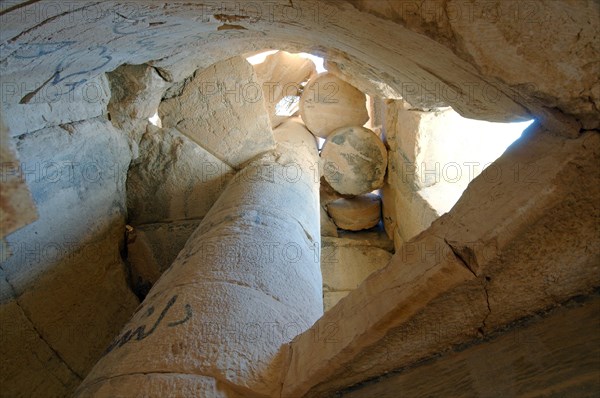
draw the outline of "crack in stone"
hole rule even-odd
[[[169,74],[169,72],[162,68],[150,65],[163,81],[170,83],[174,82],[173,81],[172,77]]]
[[[482,285],[484,292],[486,301],[487,309],[487,313],[482,321],[482,333],[485,337],[485,332],[486,326],[487,328],[486,322],[488,318],[491,314],[491,308],[489,298],[489,294],[487,288],[487,281],[482,281]]]
[[[285,381],[291,367],[291,365],[293,357],[293,346],[290,342],[283,347],[288,349],[288,353],[287,360],[285,365],[283,366],[281,379],[279,393],[279,397],[281,398],[285,398],[283,395],[283,390],[285,385]]]
[[[463,247],[462,250],[452,244],[446,239],[444,237],[444,242],[448,245],[459,262],[473,274],[480,281],[486,300],[487,312],[483,319],[481,323],[483,325],[479,329],[480,333],[485,336],[486,323],[488,318],[491,314],[491,308],[489,298],[489,294],[487,289],[488,277],[482,278],[478,276],[471,264],[471,261],[477,264],[475,257],[475,255],[472,250],[466,247]]]
[[[477,278],[478,276],[477,274],[466,257],[458,248],[454,246],[445,238],[444,237],[444,242],[448,245],[455,256],[462,265],[466,268]]]
[[[5,275],[4,277],[5,281],[10,288],[12,294],[14,298],[14,301],[21,311],[23,315],[31,325],[32,328],[36,333],[39,337],[53,353],[65,366],[79,381],[82,381],[84,377],[77,373],[66,361],[61,355],[43,336],[25,310],[19,302],[14,288]],[[49,373],[56,377],[52,372]],[[64,385],[62,381],[58,380]],[[37,358],[37,354],[33,353],[35,354]]]

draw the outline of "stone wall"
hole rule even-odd
[[[592,272],[597,261],[597,192],[589,182],[598,179],[590,159],[597,159],[597,136],[600,87],[597,81],[598,35],[598,6],[595,1],[560,2],[532,1],[518,7],[499,0],[481,3],[446,0],[420,2],[368,0],[236,2],[236,6],[196,2],[164,4],[140,1],[59,3],[45,0],[34,2],[5,2],[0,5],[1,29],[2,120],[9,133],[2,132],[2,162],[9,158],[4,149],[15,147],[18,169],[2,169],[2,224],[14,214],[5,205],[6,181],[16,175],[21,195],[9,197],[26,207],[26,216],[3,234],[0,318],[2,394],[9,396],[67,396],[79,383],[140,302],[130,288],[130,267],[124,262],[128,237],[132,259],[141,252],[154,258],[153,278],[173,257],[192,228],[182,218],[200,222],[210,204],[194,207],[198,192],[172,197],[168,178],[165,190],[145,191],[135,182],[165,180],[166,176],[144,174],[155,160],[159,169],[199,171],[203,167],[186,161],[188,153],[199,152],[215,167],[226,153],[194,147],[192,134],[170,125],[161,131],[146,123],[163,97],[172,103],[185,94],[185,86],[212,64],[237,55],[266,48],[313,52],[326,57],[328,68],[370,96],[407,101],[422,110],[450,105],[463,116],[493,121],[537,119],[541,127],[521,152],[517,145],[503,162],[536,160],[544,174],[529,185],[503,179],[503,186],[479,180],[453,212],[419,235],[437,215],[414,194],[401,196],[401,186],[388,177],[384,193],[386,226],[398,249],[410,241],[447,244],[458,257],[430,269],[421,261],[406,268],[398,258],[366,280],[331,309],[321,325],[334,318],[342,330],[363,330],[364,334],[344,335],[335,357],[320,357],[332,370],[310,365],[310,375],[294,372],[305,358],[300,353],[331,353],[331,347],[320,348],[312,335],[310,347],[302,351],[305,336],[294,342],[294,355],[284,391],[309,391],[333,391],[476,336],[478,328],[499,327],[538,308],[553,306],[572,294],[587,294],[597,281]],[[444,322],[466,318],[463,328],[438,345],[419,345],[405,357],[396,356],[394,341],[398,342],[402,325],[424,325],[428,312],[444,317]],[[367,305],[378,318],[366,326],[352,314]],[[197,177],[168,175],[187,187],[198,183]],[[37,221],[23,187],[26,183],[38,213]],[[490,260],[480,246],[466,244],[478,241],[495,252]],[[369,273],[362,268],[354,283],[339,285],[345,291]],[[411,149],[388,142],[391,154]],[[165,206],[152,207],[147,201],[156,194]],[[490,277],[488,305],[481,283]],[[231,169],[244,163],[235,154]],[[167,246],[163,234],[177,235]],[[129,215],[139,217],[128,229]],[[220,191],[209,189],[211,202]],[[229,174],[217,167],[218,179]],[[504,286],[516,287],[505,294]],[[164,164],[168,152],[172,163]],[[415,285],[422,290],[404,290]]]

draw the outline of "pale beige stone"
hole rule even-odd
[[[283,365],[280,348],[316,321],[323,313],[322,283],[318,254],[320,239],[318,207],[319,182],[308,172],[318,158],[314,136],[304,129],[298,135],[281,137],[276,153],[257,158],[236,175],[187,242],[174,263],[153,287],[136,314],[83,382],[76,396],[87,396],[86,391],[98,382],[132,374],[185,374],[202,376],[226,385],[246,396],[276,396],[280,388],[279,382]],[[289,164],[294,164],[302,171],[297,180],[290,180],[284,172]],[[132,385],[124,382],[114,394],[127,394]],[[194,379],[180,381],[193,386],[198,385]]]
[[[344,239],[328,237],[323,237],[321,251],[321,269],[323,276],[323,281],[324,291],[348,291],[356,289],[366,278],[374,272],[386,266],[392,257],[392,253],[377,247],[369,245],[363,245]]]
[[[283,51],[278,51],[277,53],[267,56],[263,62],[254,66],[258,78],[262,85],[266,108],[273,128],[279,126],[288,116],[276,116],[276,106],[285,96],[299,96],[302,88],[301,84],[307,81],[312,75],[316,74],[316,69],[314,64],[311,60],[304,58],[297,54],[293,54]]]
[[[343,298],[347,296],[350,292],[351,291],[326,291],[323,293],[324,309],[325,312],[332,308]]]
[[[99,358],[102,351],[140,303],[127,285],[126,269],[119,250],[123,247],[125,212],[125,178],[131,155],[124,135],[117,131],[108,120],[101,117],[86,121],[45,128],[19,137],[16,142],[24,177],[37,203],[38,219],[7,236],[1,260],[3,275],[13,293],[21,318],[18,322],[5,322],[4,316],[13,318],[15,308],[2,315],[2,336],[8,336],[1,343],[3,363],[0,378],[2,389],[11,395],[52,396],[67,396]],[[9,250],[12,254],[8,259],[4,250]],[[7,288],[4,284],[1,289],[3,294]]]
[[[233,169],[174,128],[164,129],[149,124],[139,146],[139,155],[129,168],[127,181],[129,218],[132,225],[203,218],[220,195],[233,174]]]
[[[168,87],[168,83],[159,74],[156,69],[149,65],[145,64],[141,65],[125,65],[121,66],[114,71],[108,74],[111,90],[111,99],[108,105],[108,110],[111,116],[111,121],[118,126],[122,126],[127,123],[130,119],[142,119],[146,120],[156,113],[162,96]]]
[[[394,244],[386,234],[384,229],[380,228],[373,228],[369,230],[353,231],[339,230],[339,238],[343,239],[344,244],[348,245],[367,246],[376,247],[392,253],[394,252]]]
[[[127,236],[127,258],[131,273],[131,281],[135,290],[144,295],[166,269],[172,264],[190,236],[202,220],[192,220],[190,221],[181,221],[138,225],[134,227],[128,225]]]
[[[324,167],[328,172],[324,173],[324,177],[334,190],[341,194],[358,195],[370,192],[383,186],[387,163],[387,151],[380,138],[371,131],[362,127],[346,127],[337,130],[329,136],[322,149],[321,156]]]
[[[397,224],[398,218],[396,206],[396,190],[394,189],[386,182],[380,191],[382,200],[382,218],[385,231],[388,237],[393,240],[395,231],[397,230]]]
[[[350,385],[405,366],[417,367],[421,359],[448,352],[479,336],[516,318],[554,307],[571,294],[585,296],[598,285],[597,176],[597,145],[591,140],[580,146],[576,137],[599,124],[600,92],[598,80],[598,5],[596,0],[565,2],[503,2],[360,0],[325,2],[305,0],[242,3],[220,8],[194,2],[167,4],[164,8],[146,1],[123,4],[83,2],[77,5],[19,0],[2,7],[2,111],[13,135],[24,142],[18,152],[20,159],[74,161],[106,159],[126,171],[129,157],[127,148],[106,139],[115,132],[102,125],[86,137],[90,145],[78,139],[77,129],[68,126],[70,137],[56,127],[43,133],[61,138],[53,142],[34,131],[105,114],[108,90],[95,104],[82,98],[86,85],[123,65],[151,64],[179,88],[195,72],[234,55],[274,47],[293,51],[309,51],[322,55],[363,91],[371,90],[389,98],[404,98],[420,109],[451,105],[462,115],[492,121],[511,121],[534,117],[548,128],[546,143],[535,150],[528,146],[517,157],[501,163],[505,174],[500,184],[473,182],[468,195],[457,203],[458,209],[444,219],[454,222],[456,233],[435,232],[449,241],[467,265],[481,274],[469,289],[443,293],[457,279],[458,267],[408,263],[371,285],[357,300],[352,293],[338,305],[339,318],[326,318],[305,338],[310,344],[294,347],[290,360],[275,366],[285,373],[286,365],[321,376],[309,381],[292,372],[289,380],[319,396],[329,396]],[[47,245],[40,235],[53,242],[89,245],[106,220],[116,213],[121,225],[124,218],[124,184],[107,177],[105,183],[74,185],[48,183],[32,188],[43,222],[27,225],[6,239],[14,250],[15,243]],[[11,370],[1,374],[2,391],[9,396],[69,396],[71,385],[42,350],[26,350],[34,345],[28,338],[5,340],[0,336]],[[127,376],[125,395],[146,395],[155,386],[162,397],[171,385],[188,395],[176,376],[154,374],[141,377]],[[45,260],[37,264],[2,263],[17,291],[25,289],[41,274],[52,271]],[[536,344],[529,344],[524,354],[545,365],[543,373],[551,382],[531,394],[591,395],[561,390],[577,384],[552,377],[557,369],[540,356]],[[313,358],[341,341],[346,341],[341,357],[330,358],[321,366],[303,363],[302,352]],[[515,184],[514,165],[539,165],[534,179]],[[190,384],[216,394],[227,389],[224,382],[206,384],[194,379]],[[481,237],[486,248],[499,249],[492,261],[475,245]],[[409,318],[390,333],[385,322],[399,317]],[[284,392],[276,391],[275,396],[300,396],[278,381]],[[64,296],[68,296],[78,280],[67,279]],[[117,148],[128,156],[115,159],[107,148]],[[473,379],[461,372],[467,395]],[[568,371],[580,380],[588,376],[572,367]],[[372,318],[378,323],[374,329],[360,329]],[[51,336],[64,329],[65,323],[57,321]],[[400,216],[410,217],[415,207],[407,206]],[[105,246],[113,249],[123,242],[119,237]],[[32,154],[31,142],[40,148],[53,148]],[[66,304],[54,300],[46,312]],[[568,357],[566,362],[584,363],[581,357]],[[360,318],[354,323],[343,323],[359,312]],[[550,138],[557,134],[569,135],[572,140]],[[112,267],[103,264],[98,271],[101,275]],[[218,362],[229,373],[231,362]],[[568,317],[566,322],[577,324],[583,321]],[[508,376],[494,369],[500,381]],[[530,381],[518,374],[521,386]],[[78,343],[82,357],[89,352]],[[101,393],[116,396],[110,387]],[[422,304],[435,295],[432,306]],[[406,277],[412,271],[424,278]],[[19,316],[11,311],[6,318],[15,319]],[[480,395],[497,390],[479,389]],[[443,238],[430,243],[444,245]],[[204,344],[189,351],[207,349]],[[471,362],[468,367],[483,372]],[[410,242],[405,253],[415,248]]]
[[[127,397],[136,398],[158,397],[165,398],[195,397],[201,392],[202,396],[214,398],[241,398],[245,396],[231,390],[214,378],[190,374],[180,374],[176,373],[168,374],[158,373],[124,375],[86,386],[79,391],[81,396],[115,397],[123,396],[124,391]]]
[[[197,71],[193,79],[186,84],[181,95],[163,101],[159,107],[159,113],[164,128],[176,128],[217,158],[231,167],[238,169],[246,162],[260,154],[273,149],[274,143],[271,128],[262,93],[262,86],[257,77],[252,66],[242,57],[234,57],[211,66],[206,69]]]
[[[347,230],[355,231],[372,228],[380,222],[381,218],[381,198],[378,194],[369,193],[347,199],[343,198],[333,201],[327,205],[327,212],[332,217],[333,221],[339,228]]]
[[[327,236],[338,237],[338,227],[329,216],[326,210],[320,205],[321,227],[321,236]]]
[[[589,295],[599,283],[600,245],[595,218],[600,210],[594,204],[600,196],[600,176],[597,165],[600,154],[600,136],[590,132],[576,140],[564,139],[539,128],[528,135],[521,145],[513,147],[497,160],[498,167],[509,169],[517,162],[531,162],[540,172],[535,180],[519,178],[508,172],[496,181],[478,176],[469,187],[470,194],[464,196],[450,212],[439,219],[429,229],[403,245],[386,268],[374,274],[321,318],[313,328],[296,339],[291,350],[293,357],[308,348],[323,355],[303,356],[291,358],[283,394],[319,396],[393,369],[397,369],[458,345],[474,341],[519,319],[524,319],[577,295]],[[333,323],[339,327],[336,341],[321,341],[316,348],[314,332],[323,337],[323,326]],[[358,306],[369,318],[347,316]],[[586,240],[572,239],[574,230],[585,231]],[[549,235],[546,228],[556,221],[562,228]],[[432,338],[423,338],[433,330],[439,330]],[[580,194],[590,200],[574,201]],[[333,362],[339,371],[331,371]],[[411,295],[400,299],[394,295]]]
[[[7,396],[67,396],[80,383],[81,379],[71,371],[51,347],[47,345],[37,332],[31,322],[15,300],[11,300],[0,303],[0,366],[2,370],[2,377],[8,380],[2,383],[2,395]]]
[[[316,136],[326,138],[334,131],[342,127],[361,126],[367,122],[368,118],[365,95],[352,85],[329,73],[322,73],[310,79],[304,90],[300,100],[300,114],[308,129]]]

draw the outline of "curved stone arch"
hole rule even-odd
[[[481,75],[474,66],[463,60],[442,44],[393,22],[363,13],[344,2],[323,3],[311,1],[296,2],[292,11],[288,2],[271,3],[239,2],[231,9],[216,10],[194,3],[174,7],[167,16],[161,7],[134,2],[129,14],[119,12],[125,6],[116,2],[97,4],[93,3],[59,13],[11,38],[4,45],[3,74],[8,81],[25,81],[34,92],[46,85],[59,85],[67,92],[98,73],[109,71],[124,63],[132,64],[151,63],[168,71],[175,81],[199,68],[231,56],[267,47],[288,50],[316,51],[341,68],[367,82],[367,86],[387,97],[403,97],[416,106],[431,107],[450,104],[464,116],[495,121],[505,121],[529,117],[526,104],[499,80]],[[45,1],[8,12],[7,17],[36,6],[41,15]],[[90,52],[97,55],[88,59],[85,55]],[[55,43],[54,47],[47,47],[46,42]]]

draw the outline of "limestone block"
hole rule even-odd
[[[20,167],[13,143],[9,137],[8,131],[3,121],[0,117],[0,163],[3,167],[0,171],[0,239],[14,231],[34,221],[37,217],[36,209],[29,190],[25,181],[19,173]]]
[[[314,64],[311,60],[283,51],[278,51],[277,53],[267,56],[264,62],[253,66],[258,78],[262,85],[266,108],[273,128],[277,127],[285,120],[286,116],[276,116],[276,106],[285,96],[296,96],[300,94],[301,87],[301,83],[306,82],[312,74],[316,74],[316,69]]]
[[[221,193],[233,173],[232,169],[176,129],[164,129],[148,124],[147,130],[140,143],[140,154],[128,171],[127,185],[129,218],[131,225],[191,219],[202,219]]]
[[[397,228],[398,216],[396,210],[396,191],[386,182],[381,190],[382,206],[382,216],[384,228],[387,235],[392,240],[394,236],[394,232]]]
[[[364,125],[368,119],[368,114],[365,95],[355,87],[330,73],[322,73],[310,79],[304,90],[300,100],[300,114],[308,129],[316,136],[326,138],[335,130],[344,127]]]
[[[0,372],[0,379],[4,392],[18,388],[33,389],[40,397],[47,394],[42,390],[56,379],[51,374],[59,375],[72,372],[74,376],[58,376],[58,382],[64,384],[65,393],[57,396],[70,395],[71,391],[97,360],[108,342],[121,327],[139,303],[127,284],[125,268],[120,255],[124,234],[125,204],[125,178],[130,155],[125,137],[103,117],[82,122],[39,130],[20,137],[17,142],[21,163],[20,173],[29,185],[39,213],[39,219],[6,237],[8,249],[13,253],[10,258],[2,258],[2,268],[21,309],[31,326],[24,323],[9,324],[2,334],[24,334],[33,329],[42,337],[45,353],[36,347],[29,338],[8,342],[12,360],[28,357],[14,373]],[[31,362],[42,361],[41,366]],[[55,390],[48,386],[48,392]]]
[[[323,175],[333,189],[342,194],[357,195],[367,193],[379,188],[383,185],[387,162],[387,151],[380,138],[371,131],[362,127],[345,127],[337,130],[328,137],[321,152],[321,156],[325,169],[331,170]]]
[[[268,115],[266,111],[261,86],[252,66],[242,57],[234,57],[196,72],[193,79],[188,82],[180,95],[163,101],[159,107],[159,113],[164,128],[176,128],[216,157],[230,166],[236,168],[258,155],[274,148],[274,143]]]
[[[199,220],[164,223],[146,224],[128,228],[127,241],[128,262],[131,270],[131,281],[138,295],[145,295],[151,286],[157,281],[160,276],[173,262],[190,236],[199,224]]]
[[[315,137],[311,138],[305,134],[310,133],[300,117],[288,117],[278,127],[273,130],[273,135],[276,142],[286,142],[289,144],[294,144],[302,145],[307,139],[311,146],[317,147],[317,141]],[[313,164],[314,171],[312,174],[314,179],[318,181],[318,164]]]
[[[102,73],[70,89],[62,89],[55,87],[44,87],[25,103],[20,102],[21,97],[30,93],[28,87],[32,89],[36,86],[27,84],[23,81],[12,81],[3,77],[3,95],[1,103],[3,117],[8,128],[11,137],[27,134],[45,128],[81,121],[98,117],[107,114],[107,106],[111,97],[111,92],[107,76]]]
[[[581,300],[580,304],[571,302],[522,323],[518,323],[502,331],[492,339],[482,344],[463,345],[459,352],[449,352],[444,355],[388,377],[382,378],[375,383],[365,383],[362,387],[340,392],[342,398],[380,397],[391,398],[396,391],[410,391],[413,397],[451,396],[456,397],[489,396],[545,396],[550,390],[554,396],[595,396],[600,388],[600,381],[597,376],[600,365],[600,334],[598,330],[598,314],[600,310],[600,300],[596,297]],[[439,339],[447,329],[440,326],[422,335],[423,339]],[[466,383],[456,383],[463,379]],[[390,356],[395,354],[388,350]]]
[[[371,228],[378,224],[381,219],[381,200],[380,196],[372,193],[368,193],[347,199],[343,198],[333,201],[327,205],[327,209],[328,213],[332,218],[335,224],[340,228],[348,230],[355,231]]]
[[[105,233],[114,229],[119,229],[119,240],[123,239],[125,211],[125,178],[131,155],[124,135],[115,129],[109,121],[102,117],[86,121],[40,130],[16,139],[16,146],[20,156],[20,167],[16,172],[29,186],[39,214],[39,219],[6,237],[8,247],[15,254],[3,266],[18,295],[40,276],[62,260],[68,258],[69,253],[87,245],[90,250],[95,250],[94,242]]]
[[[348,65],[343,62],[339,63],[326,58],[325,65],[328,72],[347,82],[366,94],[373,96],[380,96],[384,98],[397,99],[402,98],[398,91],[389,86],[386,82],[379,79],[375,79],[372,75],[361,73],[361,71],[356,68],[348,67]]]
[[[350,291],[326,291],[323,293],[324,311],[327,311],[336,305],[339,301],[350,293]]]
[[[307,131],[303,131],[304,136],[278,142],[277,152],[264,155],[254,160],[242,171],[237,173],[188,241],[175,261],[154,286],[130,322],[108,347],[106,353],[83,382],[76,396],[89,396],[88,392],[94,385],[134,374],[160,374],[154,383],[165,386],[159,379],[182,374],[206,377],[240,392],[243,396],[276,396],[280,391],[281,372],[284,365],[281,346],[309,327],[322,315],[322,283],[318,255],[320,245],[318,183],[308,171],[318,158],[314,137]],[[299,179],[290,180],[284,172],[291,162],[300,167]],[[106,390],[117,396],[126,394],[132,386],[125,382],[118,390]],[[180,380],[188,386],[198,386],[197,379]]]
[[[320,205],[321,225],[321,236],[325,236],[338,237],[338,228],[331,218],[329,216],[324,208]]]
[[[170,398],[185,397],[192,397],[196,396],[201,392],[202,396],[214,398],[243,398],[243,396],[232,391],[214,378],[197,375],[177,374],[164,374],[157,373],[153,374],[137,374],[125,375],[109,379],[105,381],[86,386],[79,392],[82,396],[113,397],[123,396],[139,398],[152,397]]]
[[[355,290],[359,284],[373,272],[386,266],[392,256],[390,252],[374,246],[364,245],[346,238],[340,238],[322,237],[321,254],[321,268],[323,276],[323,285],[325,291]]]
[[[382,249],[391,253],[394,251],[394,244],[386,234],[384,228],[377,227],[368,230],[356,231],[339,230],[339,238],[343,238],[346,243],[360,246],[370,246]]]
[[[329,203],[338,199],[345,197],[353,197],[350,195],[342,195],[334,190],[331,186],[327,181],[324,176],[321,176],[320,181],[320,199],[321,205],[326,207]],[[335,165],[332,165],[328,172],[334,176],[336,175],[337,171],[335,168]]]
[[[463,196],[450,212],[439,219],[426,231],[404,244],[402,252],[396,253],[389,266],[374,274],[317,322],[312,330],[294,340],[292,353],[300,353],[311,346],[312,353],[330,351],[321,359],[300,354],[294,358],[284,385],[284,395],[304,395],[308,389],[301,386],[316,386],[309,395],[320,396],[393,369],[398,369],[460,344],[474,343],[520,319],[527,320],[574,297],[579,301],[583,297],[593,295],[599,283],[600,245],[597,221],[599,216],[600,174],[597,167],[600,154],[600,136],[590,131],[574,141],[535,127],[520,144],[511,146],[495,163],[503,170],[513,170],[514,164],[528,164],[538,172],[534,178],[507,172],[495,180],[478,177],[468,187],[470,194]],[[337,334],[346,343],[320,344],[316,350],[313,332],[330,323],[337,324],[340,330],[352,332]],[[365,317],[348,317],[351,310],[359,306],[366,312],[368,307],[370,330],[364,330]],[[328,377],[321,374],[333,365],[340,367]],[[422,338],[433,329],[439,331],[431,338]],[[299,376],[307,373],[316,380]]]
[[[2,297],[0,301],[0,363],[2,386],[2,396],[68,396],[81,380],[51,347],[45,342],[12,294],[12,290],[2,273],[0,277],[0,293]]]
[[[156,69],[146,64],[140,65],[122,65],[114,71],[107,74],[110,84],[112,96],[108,106],[108,110],[111,116],[111,121],[116,125],[120,126],[129,119],[147,119],[154,115],[158,108],[163,94],[167,88],[167,83],[159,74]]]

